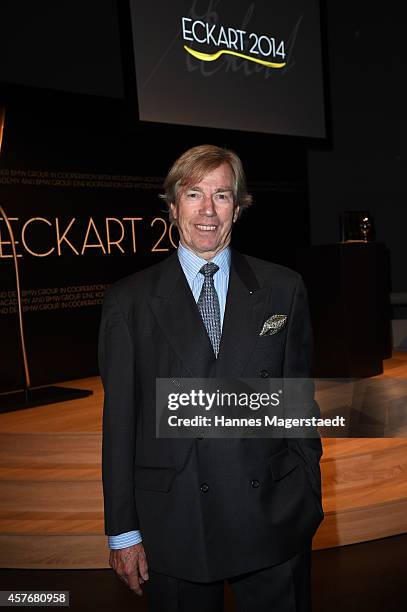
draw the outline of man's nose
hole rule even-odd
[[[200,210],[201,214],[204,214],[208,216],[212,216],[212,215],[216,214],[214,203],[211,196],[205,195],[204,195],[201,208]]]

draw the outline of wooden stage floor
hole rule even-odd
[[[92,395],[81,399],[0,414],[0,568],[108,568],[108,550],[103,524],[103,504],[101,474],[101,442],[103,391],[99,377],[60,383],[64,386],[94,390]],[[324,453],[321,463],[325,518],[314,539],[314,550],[381,538],[407,532],[407,435],[394,438],[323,438]],[[390,384],[394,381],[407,381],[407,352],[395,351],[392,358],[384,361],[384,374],[374,378]],[[407,401],[397,386],[399,413],[407,415]]]

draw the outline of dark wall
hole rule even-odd
[[[58,90],[121,98],[123,94],[123,84],[116,0],[34,0],[3,0],[1,4],[1,14],[2,30],[0,38],[0,81]]]
[[[62,287],[78,284],[106,284],[156,262],[170,252],[152,253],[151,217],[162,215],[163,205],[157,197],[164,177],[174,159],[188,147],[207,142],[235,149],[242,159],[255,203],[234,229],[234,243],[241,251],[294,267],[296,249],[309,244],[309,223],[306,151],[304,144],[294,139],[249,133],[138,123],[132,98],[121,98],[123,82],[120,64],[121,47],[128,48],[123,38],[119,41],[118,16],[111,0],[84,3],[82,19],[78,2],[69,2],[68,37],[63,21],[68,3],[60,3],[61,14],[50,1],[36,3],[37,13],[31,11],[29,2],[18,2],[19,20],[13,3],[6,3],[1,19],[9,33],[1,44],[14,48],[0,69],[0,102],[6,105],[6,122],[0,166],[0,199],[10,217],[31,218],[35,216],[85,219],[91,215],[123,217],[129,215],[146,217],[136,253],[106,255],[93,248],[80,258],[66,250],[63,257],[35,258],[26,253],[19,261],[23,289]],[[25,316],[27,341],[33,386],[97,374],[96,349],[101,304],[61,311],[27,312]],[[152,189],[139,188],[126,192],[104,187],[63,187],[46,180],[32,183],[30,171],[50,173],[88,173],[94,175],[128,176],[141,181],[153,179]],[[16,339],[16,316],[2,312],[0,319],[3,353],[7,358],[1,369],[0,390],[16,387],[21,381],[21,366]],[[0,258],[1,290],[13,290],[14,282],[11,259]],[[131,64],[130,57],[125,55],[125,74]],[[92,22],[91,4],[98,13]],[[17,28],[16,45],[11,32]],[[49,237],[49,228],[44,226],[44,231]]]
[[[407,291],[407,252],[406,245],[407,207],[405,203],[407,195],[405,176],[406,170],[407,96],[404,84],[407,58],[405,43],[405,23],[400,2],[384,5],[359,1],[354,3],[327,2],[327,20],[333,143],[333,150],[309,151],[309,178],[312,242],[317,245],[339,241],[339,213],[344,210],[369,210],[375,220],[377,240],[386,243],[391,252],[392,278],[393,291]]]

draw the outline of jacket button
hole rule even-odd
[[[261,485],[260,484],[259,480],[256,479],[252,479],[251,481],[251,485],[253,488],[257,488]]]
[[[264,369],[260,371],[260,375],[262,378],[266,378],[270,376],[269,371]]]
[[[206,493],[209,489],[209,485],[206,483],[202,483],[200,487],[201,492]]]

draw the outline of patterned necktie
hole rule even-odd
[[[204,281],[197,305],[210,340],[216,357],[219,350],[221,335],[221,325],[219,299],[215,288],[213,276],[220,269],[214,262],[209,262],[200,269],[200,273],[204,276]]]

